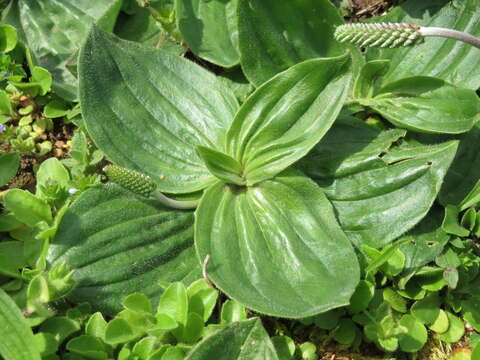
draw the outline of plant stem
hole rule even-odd
[[[421,27],[419,31],[421,35],[426,36],[436,36],[450,38],[464,42],[468,43],[480,49],[480,39],[473,36],[464,32],[459,31],[445,28],[435,27]]]
[[[162,193],[158,191],[154,191],[151,196],[167,207],[178,209],[194,209],[198,206],[199,200],[180,201],[172,199],[168,197]]]

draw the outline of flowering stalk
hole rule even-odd
[[[167,207],[178,209],[189,209],[196,208],[198,204],[198,200],[186,201],[180,201],[172,199],[168,197],[159,191],[156,190],[157,184],[148,176],[133,170],[124,168],[114,165],[108,165],[102,169],[109,179],[111,181],[136,194],[148,198],[153,198],[157,200]]]
[[[408,46],[412,46],[423,42],[425,36],[436,36],[454,39],[468,43],[480,49],[480,39],[463,32],[444,28],[434,27],[424,27],[416,24],[402,23],[359,23],[357,24],[349,24],[338,26],[335,32],[335,38],[341,42],[349,42],[360,47],[385,47],[392,48]]]

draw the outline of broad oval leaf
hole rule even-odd
[[[239,187],[218,183],[206,191],[196,211],[195,232],[195,241],[198,257],[203,260],[210,254],[207,268],[208,276],[218,287],[230,297],[256,311],[274,316],[298,318],[312,315],[347,304],[359,280],[359,268],[352,246],[338,225],[332,207],[320,189],[308,178],[292,172],[263,182],[252,187]]]
[[[477,70],[480,66],[480,58],[478,54],[478,49],[469,44],[454,40],[436,37],[427,37],[423,44],[412,47],[393,49],[379,49],[369,48],[367,52],[368,60],[391,59],[391,68],[384,78],[384,85],[404,78],[415,76],[431,76],[440,78],[456,85],[474,90],[480,87],[480,74]],[[474,36],[480,36],[480,3],[476,0],[456,0],[452,1],[446,0],[409,0],[393,10],[386,16],[372,19],[371,22],[401,22],[414,23],[424,26],[443,27],[467,32]]]
[[[158,183],[159,190],[174,193],[188,193],[203,189],[215,181],[195,151],[195,145],[201,145],[222,151],[224,146],[225,133],[238,107],[235,97],[213,74],[186,59],[120,39],[94,27],[81,51],[79,64],[80,82],[80,99],[87,130],[99,148],[116,164],[145,173]]]
[[[274,176],[305,155],[324,135],[332,125],[341,109],[348,92],[351,77],[349,56],[345,56],[334,58],[308,60],[299,64],[278,75],[259,88],[242,106],[236,116],[227,134],[227,147],[229,154],[242,164],[247,185],[251,185]]]
[[[335,208],[342,228],[350,239],[357,245],[366,244],[373,247],[382,247],[410,229],[426,215],[438,193],[444,177],[456,153],[458,141],[451,141],[432,146],[407,146],[389,149],[392,144],[401,137],[402,130],[390,130],[382,133],[354,119],[340,119],[326,136],[299,164],[299,168],[316,181],[325,192]]]
[[[195,54],[215,64],[225,67],[231,67],[237,65],[240,60],[238,48],[237,8],[238,0],[207,1],[203,0],[175,0],[176,12],[176,21],[184,39]]]
[[[439,196],[440,202],[444,205],[450,204],[457,205],[465,198],[475,186],[480,177],[480,153],[479,149],[480,139],[480,124],[477,124],[473,129],[459,138],[460,141],[458,150],[450,170],[447,174]]]
[[[109,0],[105,1],[89,0],[78,1],[72,0],[64,0],[60,2],[55,0],[19,0],[12,2],[5,16],[5,20],[15,26],[19,31],[20,38],[26,43],[41,67],[45,68],[52,73],[54,79],[53,88],[57,94],[71,101],[77,99],[77,79],[67,68],[69,62],[75,62],[76,53],[85,39],[92,24],[97,22],[106,30],[112,30],[122,2],[118,0]]]
[[[40,354],[35,345],[35,340],[31,329],[20,310],[12,299],[0,288],[0,339],[0,355],[6,360],[41,360]]]
[[[219,360],[230,360],[234,359],[251,360],[259,359],[266,360],[278,360],[278,356],[272,343],[260,320],[257,317],[247,320],[230,324],[197,344],[190,352],[185,360],[208,360],[212,359]]]
[[[291,0],[287,1],[269,0],[258,1],[254,0],[239,0],[238,11],[239,44],[242,68],[250,82],[258,86],[275,75],[304,60],[321,57],[338,56],[346,51],[345,45],[334,40],[333,34],[336,26],[342,24],[343,21],[334,5],[329,0]]]
[[[417,76],[400,80],[389,84],[382,88],[375,98],[363,101],[369,106],[395,125],[404,128],[414,131],[433,133],[446,133],[455,134],[469,131],[480,117],[480,100],[474,90],[459,88],[437,78]]]
[[[166,209],[154,201],[142,199],[116,185],[108,184],[88,190],[79,198],[65,214],[59,226],[56,236],[49,248],[48,261],[52,267],[65,261],[70,269],[75,270],[73,278],[77,283],[75,290],[67,296],[70,300],[77,302],[89,301],[95,308],[110,314],[120,310],[122,298],[136,291],[144,293],[156,304],[162,291],[158,281],[182,281],[188,284],[200,276],[199,266],[193,248],[193,212]]]

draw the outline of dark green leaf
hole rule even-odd
[[[16,27],[20,26],[19,36],[27,38],[22,39],[28,45],[39,64],[51,72],[54,78],[54,88],[57,94],[71,101],[77,98],[77,80],[66,67],[67,63],[85,39],[89,29],[94,22],[99,22],[104,29],[111,31],[122,1],[114,0],[103,1],[89,0],[80,2],[72,0],[67,0],[60,3],[54,0],[47,0],[39,2],[34,0],[19,0],[12,3],[6,15],[7,20]]]
[[[231,67],[239,63],[240,57],[238,49],[237,8],[238,0],[207,1],[201,0],[176,0],[176,18],[178,26],[185,40],[194,53],[198,56],[218,65],[225,67]]]
[[[447,205],[445,209],[445,215],[442,224],[442,228],[446,233],[463,237],[468,236],[470,232],[459,224],[459,207],[452,205]]]
[[[355,324],[352,320],[348,319],[342,319],[340,322],[338,327],[333,334],[333,338],[339,343],[345,345],[351,345],[354,341],[356,336],[357,328]]]
[[[52,318],[48,319],[41,325],[40,330],[41,332],[48,333],[52,334],[59,343],[61,343],[68,337],[72,334],[80,330],[80,326],[78,322],[63,316],[57,316]]]
[[[391,59],[391,65],[390,70],[384,78],[385,84],[401,79],[413,76],[431,76],[441,78],[456,85],[475,90],[480,87],[480,74],[476,71],[480,66],[480,59],[478,55],[478,49],[468,44],[454,40],[436,37],[428,37],[423,44],[412,47],[393,49],[368,49],[367,56],[368,60]],[[480,3],[476,0],[453,1],[443,0],[409,0],[399,6],[384,17],[373,19],[374,22],[402,22],[413,23],[425,26],[443,27],[467,32],[474,36],[480,36],[480,29],[477,25],[480,18]]]
[[[99,359],[99,360],[108,358],[105,348],[104,344],[97,338],[92,336],[84,335],[71,339],[66,345],[66,349],[76,354],[85,356],[86,358],[95,359]]]
[[[193,250],[193,213],[184,211],[176,211],[165,209],[154,201],[140,200],[131,193],[117,186],[109,185],[94,188],[85,192],[66,213],[50,246],[48,260],[53,265],[66,261],[67,265],[75,271],[73,278],[77,281],[77,288],[67,296],[75,302],[88,301],[96,308],[111,314],[121,310],[121,300],[127,295],[137,291],[142,292],[156,304],[162,292],[161,287],[157,285],[159,280],[168,281],[180,280],[189,283],[200,276],[199,266]]]
[[[425,298],[415,302],[411,308],[411,312],[413,316],[419,320],[424,324],[433,324],[438,317],[440,313],[440,299],[436,293],[429,293]]]
[[[354,313],[357,313],[367,309],[368,306],[373,297],[375,289],[375,285],[365,280],[361,280],[358,285],[355,291],[350,300],[349,310]]]
[[[328,0],[291,0],[287,1],[269,0],[260,1],[250,0],[240,0],[238,12],[239,42],[242,67],[247,77],[254,85],[258,86],[280,72],[302,61],[314,58],[337,56],[345,52],[346,46],[334,40],[333,35],[336,25],[341,25],[343,21],[336,9]]]
[[[426,329],[422,323],[413,316],[406,314],[408,315],[403,315],[399,322],[401,326],[407,327],[407,332],[399,336],[399,344],[402,351],[409,352],[416,352],[423,348],[427,340],[428,334]]]
[[[206,191],[196,212],[196,233],[195,237],[197,252],[200,259],[211,256],[208,265],[208,277],[227,295],[248,307],[263,313],[285,317],[305,317],[347,304],[358,282],[359,270],[352,247],[337,224],[332,207],[317,186],[307,178],[293,173],[286,174],[247,188],[226,185],[219,183]]]
[[[373,247],[380,247],[390,242],[414,226],[426,215],[437,195],[444,176],[456,152],[458,143],[453,141],[433,146],[412,145],[388,150],[392,143],[405,133],[398,130],[380,132],[356,121],[340,118],[321,142],[300,162],[299,167],[319,184],[335,207],[342,228],[355,244],[366,244]]]
[[[14,153],[8,153],[0,155],[0,187],[5,185],[16,175],[20,162],[20,157],[18,153],[12,152]]]
[[[185,59],[151,48],[143,47],[138,44],[121,40],[94,27],[80,54],[79,68],[80,80],[80,98],[86,126],[95,143],[116,164],[145,173],[157,182],[160,190],[173,193],[187,193],[203,189],[215,181],[195,151],[195,145],[202,145],[223,152],[226,131],[238,107],[235,97],[212,73]],[[105,97],[107,89],[109,96]]]
[[[353,98],[371,98],[376,92],[377,83],[382,76],[388,71],[390,64],[390,60],[374,60],[367,63],[362,67],[354,85],[353,94]]]
[[[255,318],[231,324],[211,336],[206,338],[193,348],[185,360],[230,360],[235,359],[252,360],[256,359],[269,360],[278,360],[278,357],[267,333],[263,327],[259,319]]]
[[[0,288],[0,324],[2,324],[0,327],[0,353],[4,358],[6,360],[40,360],[40,354],[35,345],[33,333],[20,310],[12,299]]]
[[[244,177],[249,185],[271,178],[305,155],[325,134],[336,119],[346,97],[351,76],[348,65],[350,59],[346,56],[336,58],[310,60],[299,64],[276,76],[259,88],[243,105],[237,114],[227,134],[227,152],[243,166]]]
[[[473,90],[459,88],[451,85],[440,79],[418,76],[399,80],[384,87],[378,92],[374,98],[361,100],[362,104],[369,106],[395,125],[413,131],[435,133],[448,133],[455,134],[469,131],[479,118],[480,108],[480,100]],[[463,104],[459,108],[458,104]]]

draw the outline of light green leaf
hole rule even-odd
[[[42,221],[49,223],[52,221],[52,217],[51,210],[47,203],[27,191],[18,189],[9,190],[4,197],[4,204],[7,209],[13,213],[18,220],[30,227],[34,227],[38,223]]]
[[[66,345],[66,349],[76,354],[84,356],[91,359],[98,359],[100,360],[108,358],[105,348],[104,344],[97,338],[92,336],[86,335],[81,335],[70,340]]]
[[[186,59],[134,43],[121,40],[94,27],[80,53],[79,69],[81,105],[87,130],[98,147],[117,165],[136,170],[148,175],[157,182],[160,191],[175,193],[188,193],[203,189],[216,180],[207,169],[195,150],[195,145],[202,145],[223,152],[226,131],[238,107],[235,97],[213,74]],[[109,93],[108,97],[103,96],[106,88]]]
[[[446,312],[449,322],[449,326],[447,331],[439,335],[439,339],[445,342],[452,343],[459,341],[465,333],[465,327],[463,321],[456,316],[449,312]]]
[[[105,342],[113,345],[130,341],[138,337],[132,328],[127,321],[121,318],[116,318],[107,323],[105,330]]]
[[[47,187],[50,185],[57,184],[63,186],[65,189],[69,184],[70,180],[70,176],[67,170],[61,163],[57,158],[50,158],[42,162],[37,172],[36,177],[37,182],[36,187],[36,195],[42,197],[43,193],[42,187]]]
[[[222,360],[240,359],[249,360],[259,359],[266,360],[278,360],[278,357],[269,337],[262,325],[260,319],[255,318],[231,324],[221,330],[206,338],[195,346],[184,360],[211,360],[209,359]]]
[[[219,294],[217,290],[213,288],[203,279],[200,279],[195,282],[191,284],[187,290],[189,306],[189,312],[193,312],[197,314],[202,317],[205,322],[209,319],[214,309]]]
[[[77,287],[66,297],[76,302],[89,301],[95,308],[110,314],[121,311],[121,300],[127,295],[138,290],[143,293],[156,305],[163,290],[157,284],[159,280],[168,281],[183,281],[187,284],[200,277],[199,265],[193,250],[193,217],[191,212],[166,209],[154,201],[139,199],[129,192],[117,186],[107,185],[91,189],[82,194],[64,216],[49,250],[48,260],[52,266],[65,261],[74,272],[73,278],[77,283]]]
[[[218,183],[206,191],[196,212],[195,237],[197,253],[201,260],[209,254],[208,277],[228,296],[253,310],[275,316],[290,317],[305,317],[347,304],[359,280],[359,268],[351,245],[337,224],[332,207],[317,186],[307,178],[292,172],[261,183],[253,187],[242,188]]]
[[[6,241],[2,240],[0,243],[0,274],[16,278],[21,278],[20,269],[28,265],[27,260],[24,254],[25,243],[18,241]]]
[[[241,185],[245,185],[245,180],[243,177],[243,170],[240,163],[231,157],[225,154],[209,148],[200,146],[197,146],[197,151],[198,153],[205,163],[210,172],[219,179],[232,184]]]
[[[368,306],[374,295],[375,290],[375,286],[370,282],[365,280],[361,280],[358,285],[355,291],[350,300],[349,310],[354,313],[357,313],[367,309]]]
[[[479,118],[480,106],[480,100],[473,90],[459,88],[436,78],[418,76],[399,80],[385,86],[372,99],[360,100],[361,104],[368,106],[394,124],[399,127],[418,132],[458,134],[469,131]],[[461,102],[462,106],[458,106]]]
[[[228,300],[223,303],[221,311],[221,323],[226,324],[247,319],[246,308],[236,301]]]
[[[157,315],[160,314],[167,315],[178,323],[185,325],[187,321],[188,313],[188,298],[185,286],[181,283],[175,282],[166,288],[160,299],[157,311]]]
[[[445,215],[442,224],[442,228],[446,233],[463,237],[468,236],[470,232],[459,224],[458,217],[460,212],[458,207],[453,205],[447,205],[445,208]]]
[[[466,300],[462,301],[463,315],[465,319],[476,331],[480,331],[480,296],[474,296]]]
[[[399,324],[407,329],[407,332],[400,335],[399,338],[399,344],[402,351],[409,352],[416,352],[423,348],[427,340],[428,334],[426,329],[423,324],[412,315],[407,314],[402,316],[400,320]]]
[[[240,57],[238,49],[237,8],[238,0],[207,1],[201,0],[176,0],[176,20],[183,37],[193,52],[198,56],[222,67],[232,67],[239,63]]]
[[[242,68],[250,82],[258,86],[277,74],[302,61],[314,58],[337,56],[346,51],[346,46],[334,40],[333,35],[336,26],[344,23],[335,7],[327,0],[291,0],[287,1],[269,0],[260,1],[250,0],[239,0],[238,12],[239,44]]]
[[[400,130],[378,131],[356,120],[340,118],[325,137],[297,166],[317,182],[335,207],[342,228],[353,243],[379,247],[384,246],[413,227],[426,215],[437,195],[446,172],[456,152],[458,142],[452,141],[432,146],[408,145],[400,148],[394,147],[389,150],[390,145],[405,133]]]
[[[122,301],[122,305],[127,309],[137,312],[147,314],[152,314],[152,308],[151,303],[148,297],[147,297],[142,293],[136,292],[129,295]]]
[[[271,178],[305,155],[326,133],[337,117],[346,98],[351,75],[348,66],[350,62],[347,56],[337,58],[309,60],[299,64],[276,76],[258,89],[242,106],[235,118],[227,134],[227,153],[241,163],[244,177],[249,185]]]
[[[26,321],[20,310],[12,299],[0,288],[0,322],[3,326],[0,326],[0,354],[6,360],[40,360],[40,354],[35,345],[33,333]]]
[[[0,27],[0,52],[7,53],[14,49],[16,47],[17,43],[17,33],[16,29],[12,26],[7,24],[1,24]]]
[[[65,101],[55,99],[46,104],[43,110],[44,112],[45,117],[50,118],[57,118],[66,116],[69,112],[69,108],[68,103],[64,102]]]
[[[386,84],[412,76],[431,76],[440,78],[457,85],[474,90],[480,87],[480,74],[476,71],[480,66],[480,59],[478,55],[478,49],[468,44],[454,40],[436,37],[428,37],[423,44],[417,46],[394,49],[380,49],[368,48],[367,55],[367,60],[390,59],[391,65],[390,70],[382,81]],[[474,36],[480,36],[480,29],[477,25],[480,20],[480,3],[476,0],[449,1],[445,0],[410,0],[403,3],[385,16],[372,19],[371,22],[402,22],[413,23],[425,26],[443,27],[467,32]]]
[[[443,310],[441,308],[437,317],[434,322],[430,325],[429,324],[429,328],[439,334],[441,334],[447,331],[449,327],[449,319],[446,312]]]
[[[85,328],[85,334],[99,338],[103,340],[105,339],[105,329],[107,324],[101,312],[97,312],[93,314],[92,314],[88,321],[87,322]]]
[[[18,153],[12,152],[13,153],[8,153],[0,155],[0,186],[6,185],[16,174],[18,170],[20,163],[20,157]]]
[[[70,101],[77,99],[77,80],[67,68],[67,64],[70,58],[84,41],[91,26],[95,22],[100,22],[104,29],[111,31],[122,1],[114,0],[103,1],[89,0],[80,2],[73,0],[67,0],[60,3],[55,0],[46,0],[39,2],[35,0],[19,0],[12,3],[6,11],[5,20],[18,29],[21,40],[25,42],[31,50],[36,62],[53,74],[54,79],[53,88],[58,95]]]
[[[397,311],[402,313],[406,313],[407,311],[407,303],[405,299],[399,295],[396,291],[391,288],[385,288],[383,291],[383,296],[384,300],[390,304],[392,308],[393,309]]]

